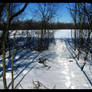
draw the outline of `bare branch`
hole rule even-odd
[[[22,13],[25,9],[27,7],[28,3],[26,3],[22,9],[15,14],[11,16],[9,21],[11,22],[13,19],[15,17]]]

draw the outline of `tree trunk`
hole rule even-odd
[[[4,88],[7,88],[6,77],[6,72],[5,61],[6,63],[5,58],[6,52],[5,51],[6,49],[5,44],[7,40],[8,34],[9,21],[9,3],[7,3],[7,15],[6,13],[7,19],[7,25],[5,29],[4,28],[3,39],[3,82]]]
[[[6,66],[5,61],[6,63],[5,58],[6,54],[5,49],[5,41],[3,41],[3,53],[2,57],[3,69],[3,85],[5,89],[7,89],[7,85],[6,78]]]
[[[15,43],[14,45],[15,41],[15,37],[14,37],[13,50],[11,62],[11,70],[12,82],[12,90],[14,88],[14,84],[13,73],[13,65],[15,52]]]
[[[74,50],[76,50],[76,30],[75,28],[74,35]]]

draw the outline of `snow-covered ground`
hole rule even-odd
[[[49,49],[42,52],[41,53],[36,51],[30,51],[29,49],[25,50],[17,50],[16,53],[17,53],[15,57],[14,66],[14,87],[17,89],[51,89],[92,89],[92,87],[86,77],[77,65],[75,61],[72,57],[70,52],[68,50],[64,40],[63,39],[65,38],[71,38],[71,31],[65,30],[58,30],[60,32],[56,32],[55,37],[56,38],[63,38],[61,39],[63,40],[56,40],[56,45],[54,44],[50,44]],[[11,88],[11,77],[10,68],[8,68],[8,70],[6,74],[7,82],[8,87]],[[38,63],[40,57],[44,57],[48,59],[46,60],[45,64],[47,65],[47,67],[40,63]],[[3,89],[3,79],[1,75],[0,80],[0,89]],[[2,73],[2,71],[0,71],[0,76]],[[0,67],[2,67],[2,64],[0,64],[1,65]],[[60,34],[60,37],[59,36]]]
[[[72,30],[72,39],[74,37],[73,34],[74,34],[74,30],[72,29],[62,29],[63,30],[59,29],[61,30],[56,30],[55,35],[54,33],[55,38],[63,38],[61,39],[67,38],[71,38],[71,30]]]
[[[67,49],[65,44],[64,40],[63,40],[56,41],[56,45],[51,44],[49,48],[49,50],[44,51],[41,53],[39,53],[35,51],[31,52],[26,50],[26,51],[24,50],[15,57],[17,61],[17,62],[13,65],[17,67],[17,69],[14,73],[15,83],[14,81],[15,87],[15,88],[20,89],[34,89],[38,88],[43,89],[92,89],[92,87],[88,81],[83,73],[76,64],[75,60],[71,57],[71,55]],[[38,58],[45,56],[43,57],[47,58],[46,65],[49,67],[46,67],[42,64],[38,63]],[[11,88],[10,83],[11,85],[11,77],[10,72],[7,72],[7,79],[8,87]],[[2,89],[3,87],[2,76],[0,79],[0,88]],[[21,57],[23,53],[26,54],[25,56]]]
[[[92,55],[89,51],[88,56],[88,58],[85,66],[83,70],[83,71],[86,75],[91,83],[92,85]],[[74,51],[73,47],[73,43],[68,42],[66,42],[70,44],[68,44],[69,46],[68,47],[70,50],[73,56],[74,56],[80,67],[80,69],[83,65],[84,61],[85,54],[86,55],[84,51],[81,51],[80,59],[78,60],[76,56],[78,55],[78,50]]]

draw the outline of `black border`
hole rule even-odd
[[[0,0],[0,2],[11,3],[26,3],[24,2],[33,3],[92,3],[92,0]]]
[[[92,0],[0,0],[0,4],[1,2],[6,3],[24,3],[26,2],[31,3],[92,3]],[[30,92],[38,91],[36,92],[41,91],[48,91],[46,92],[51,91],[84,91],[82,92],[87,91],[91,91],[92,89],[47,89],[49,90],[45,89],[12,89],[14,90],[10,89],[0,89],[1,92],[4,91],[16,91],[14,92],[19,91],[32,91]]]
[[[80,91],[83,92],[87,91],[91,91],[92,89],[0,89],[1,92],[4,91],[8,91],[6,92],[11,91],[12,92],[13,91],[17,92],[18,91],[28,91],[32,92],[37,91],[35,92],[44,91],[46,92],[47,90],[47,92],[52,91],[58,91],[62,92],[63,91],[67,92],[71,91],[76,92]]]

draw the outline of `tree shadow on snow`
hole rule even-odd
[[[24,68],[19,72],[14,79],[15,80],[19,77],[20,74],[22,73],[26,68],[28,68],[28,67],[30,64],[34,63],[34,61],[40,54],[38,53],[37,54],[36,53],[30,53],[30,51],[29,52],[25,53],[25,55],[24,54],[18,59],[15,62],[19,61],[21,59],[25,56],[25,59],[27,59],[29,60],[32,59],[32,58],[29,58],[29,56],[32,56],[32,55],[36,54],[33,58],[33,60],[31,62],[28,62],[28,63],[27,62],[24,62],[24,63],[22,62],[23,64],[21,64],[19,68]],[[34,66],[30,67],[29,71],[28,70],[26,74],[24,74],[24,76],[21,78],[21,80],[17,83],[17,85],[15,86],[16,89],[17,85],[19,85],[20,82],[23,80],[24,77],[27,75],[28,72],[29,72],[30,70],[33,69]],[[12,82],[9,83],[8,88],[9,88]],[[16,68],[15,69],[16,70]],[[26,55],[26,56],[25,55]],[[22,60],[23,61],[23,60]],[[18,68],[17,68],[18,69]]]

